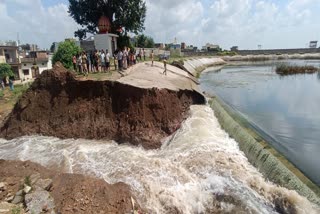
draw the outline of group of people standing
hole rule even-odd
[[[105,50],[97,50],[88,53],[84,51],[76,55],[74,55],[72,59],[74,70],[85,75],[86,77],[89,73],[104,72],[110,72],[111,60],[112,60],[108,50],[104,51]],[[118,49],[114,52],[113,57],[113,63],[116,70],[121,71],[125,70],[129,67],[139,62],[139,61],[146,60],[146,54],[144,48],[140,49],[137,52],[129,48],[125,47],[122,49]],[[154,56],[153,49],[150,55],[153,67]]]
[[[129,48],[125,47],[126,48],[116,50],[114,54],[114,61],[115,69],[120,71],[125,70],[129,67],[139,62],[139,61],[146,60],[146,54],[144,48],[139,50],[140,51],[136,52],[133,50]],[[153,64],[153,50],[150,56]]]
[[[15,90],[14,89],[14,76],[7,76],[2,79],[0,79],[0,85],[2,90],[4,90],[6,85],[8,85],[11,91]]]
[[[88,53],[84,51],[76,55],[74,55],[72,59],[74,70],[85,75],[88,75],[88,73],[105,72],[110,71],[110,55],[107,49],[106,51],[103,50],[95,50],[95,51]]]

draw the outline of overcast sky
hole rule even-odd
[[[218,44],[227,50],[236,44],[241,49],[256,49],[259,44],[264,48],[290,48],[305,47],[310,40],[320,40],[320,0],[147,0],[147,14],[145,26],[145,34],[153,37],[156,42],[173,42],[175,37],[180,42],[201,46],[208,42]],[[16,40],[18,31],[22,43],[37,43],[43,48],[49,48],[53,41],[60,41],[74,36],[74,31],[79,27],[68,14],[68,0],[0,0],[0,21],[1,25],[0,40]]]

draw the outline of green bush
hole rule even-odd
[[[63,64],[64,67],[68,69],[72,69],[73,67],[72,57],[81,52],[81,48],[78,46],[77,46],[75,42],[66,40],[68,41],[60,43],[57,51],[53,56],[52,62],[54,64],[59,61]]]
[[[2,78],[7,77],[14,76],[14,74],[12,70],[10,65],[6,63],[0,63],[0,79],[4,79]]]

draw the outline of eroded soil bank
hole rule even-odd
[[[43,213],[51,213],[51,209],[59,213],[130,213],[134,210],[140,210],[139,206],[135,201],[129,186],[123,183],[119,183],[112,185],[108,184],[104,180],[88,177],[82,175],[59,173],[45,168],[35,163],[29,162],[0,160],[0,181],[3,185],[0,194],[0,200],[1,206],[5,205],[5,201],[9,201],[8,206],[17,204],[15,208],[10,208],[8,213],[13,213],[14,210],[18,210],[19,203],[23,210],[28,210],[32,213],[33,209],[38,210],[37,206],[41,206],[40,209],[43,209]],[[49,196],[47,200],[37,200],[38,196],[47,195]],[[26,193],[24,187],[27,183],[31,186],[31,190]],[[17,201],[18,196],[21,191],[21,200]],[[46,189],[40,189],[41,185]]]
[[[95,81],[89,80],[85,81],[77,80],[73,74],[65,69],[61,64],[57,64],[53,69],[42,73],[40,77],[35,81],[31,87],[20,99],[7,119],[4,123],[0,130],[0,137],[10,139],[26,135],[33,135],[38,134],[63,138],[107,139],[116,141],[120,143],[128,142],[136,145],[140,144],[145,148],[150,149],[159,148],[161,145],[161,139],[170,135],[179,128],[182,121],[187,117],[187,113],[191,104],[203,104],[205,101],[203,96],[197,92],[189,90],[182,90],[176,91],[165,89],[159,89],[155,88],[145,89],[117,82],[107,81]]]

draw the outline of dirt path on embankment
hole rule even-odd
[[[57,64],[53,70],[43,72],[30,88],[20,99],[0,129],[0,137],[10,139],[26,135],[34,135],[38,134],[63,138],[106,139],[124,143],[128,142],[149,149],[160,148],[161,140],[175,132],[180,126],[181,122],[188,116],[189,105],[205,103],[204,97],[192,87],[189,79],[184,80],[181,76],[171,74],[167,76],[161,76],[167,80],[163,82],[164,88],[147,86],[142,77],[134,78],[129,75],[122,81],[107,81],[77,80],[73,74],[65,69],[61,64]],[[141,64],[136,69],[141,70]],[[173,87],[176,81],[178,86]],[[157,78],[153,77],[155,83]]]

